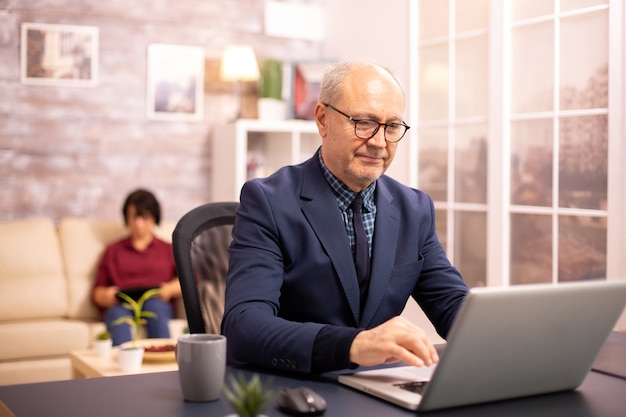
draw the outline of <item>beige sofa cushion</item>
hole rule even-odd
[[[0,317],[3,321],[63,317],[67,311],[68,299],[60,248],[55,227],[50,219],[35,218],[31,219],[0,222]]]
[[[176,225],[176,223],[168,221],[161,221],[161,224],[157,227],[156,227],[154,232],[157,237],[166,242],[172,243],[172,235]]]
[[[69,357],[63,357],[61,358],[43,359],[31,361],[0,362],[0,385],[34,383],[72,379],[71,364]]]
[[[72,318],[98,320],[98,313],[91,301],[90,296],[100,257],[108,244],[125,236],[127,232],[123,223],[119,221],[93,220],[82,218],[65,218],[60,221],[58,229],[69,287],[68,317]]]
[[[62,319],[49,319],[51,320],[7,322],[0,324],[0,340],[4,341],[0,345],[0,358],[4,361],[9,360],[59,356],[68,354],[71,350],[88,348],[90,341],[90,332],[89,325],[82,321]]]
[[[69,308],[68,313],[70,318],[99,320],[97,310],[91,302],[90,296],[93,283],[96,277],[97,267],[101,256],[107,245],[127,235],[127,229],[122,221],[104,220],[92,220],[84,218],[63,218],[59,224],[58,228],[69,287]],[[167,222],[162,222],[161,226],[155,230],[155,234],[163,240],[171,242],[171,235],[175,225]]]

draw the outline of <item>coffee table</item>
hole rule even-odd
[[[75,350],[70,353],[72,375],[72,379],[89,378],[107,376],[115,376],[178,370],[175,360],[167,361],[149,361],[144,358],[140,371],[134,372],[130,372],[122,371],[117,360],[117,349],[114,349],[109,357],[101,357],[94,349],[87,349],[83,350]]]

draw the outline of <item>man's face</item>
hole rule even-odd
[[[322,140],[322,158],[329,170],[355,192],[365,189],[386,171],[396,153],[397,143],[388,143],[384,137],[384,127],[381,126],[375,136],[369,139],[362,139],[355,136],[354,122],[329,107],[318,102],[315,112],[316,120]],[[328,103],[355,119],[369,119],[384,123],[401,122],[404,103],[402,91],[391,75],[380,69],[373,67],[354,71],[348,76],[339,101],[335,103]]]

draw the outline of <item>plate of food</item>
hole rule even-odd
[[[141,339],[135,342],[127,342],[121,345],[122,348],[134,346],[144,347],[144,352],[143,361],[175,361],[175,353],[174,351],[176,343],[176,339],[145,338],[147,339]]]

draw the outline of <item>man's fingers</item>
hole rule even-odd
[[[401,361],[413,366],[429,366],[437,363],[439,359],[436,350],[423,330],[402,317],[398,316],[375,328],[363,331],[357,335],[353,342],[350,353],[351,360],[356,363],[367,366],[385,363],[392,363]]]
[[[428,339],[417,338],[412,340],[412,343],[407,346],[404,346],[409,354],[410,354],[416,358],[416,360],[411,360],[409,363],[415,366],[428,366],[432,365],[437,362],[437,358],[433,356],[433,352],[437,353],[436,351]]]

